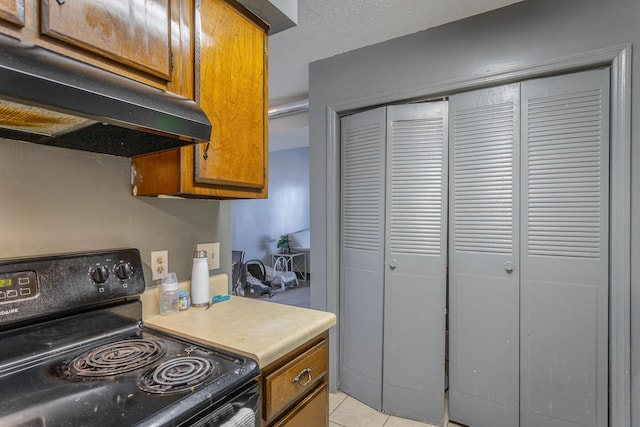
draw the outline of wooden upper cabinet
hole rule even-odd
[[[200,61],[196,71],[196,98],[211,121],[213,129],[210,143],[196,147],[195,182],[203,184],[227,185],[254,188],[264,188],[266,172],[265,164],[266,136],[265,126],[266,82],[266,36],[265,31],[243,16],[222,0],[201,0],[197,9],[201,29],[196,36],[196,58]]]
[[[194,23],[194,0],[0,0],[0,32],[20,40],[30,43],[137,81],[193,99],[194,95],[194,41],[192,35]]]
[[[0,0],[0,19],[17,25],[21,27],[25,25],[25,0]]]
[[[116,61],[152,74],[166,80],[170,80],[170,7],[169,0],[75,0],[62,2],[57,0],[41,0],[42,33],[70,44],[107,57]]]
[[[133,194],[141,196],[169,195],[199,198],[266,198],[268,193],[267,174],[268,141],[267,120],[267,31],[234,6],[224,0],[196,0],[195,52],[196,100],[207,115],[213,126],[210,142],[133,158]]]

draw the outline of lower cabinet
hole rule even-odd
[[[328,426],[328,334],[325,332],[272,363],[263,369],[261,378],[262,394],[262,426],[285,426],[292,427],[296,426],[313,427]]]
[[[278,427],[282,426],[295,427],[326,427],[328,424],[328,386],[326,383],[319,386],[283,418],[273,424]]]

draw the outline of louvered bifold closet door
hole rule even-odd
[[[447,159],[447,101],[387,107],[387,192],[384,323],[383,407],[385,413],[441,425],[444,420],[445,324],[446,278]]]
[[[450,98],[450,188],[449,341],[449,414],[452,421],[475,427],[518,427],[519,355],[519,285],[518,281],[519,215],[518,195],[519,181],[519,85],[515,84],[456,95]]]
[[[529,81],[522,84],[522,124],[523,154],[522,184],[523,202],[522,208],[521,343],[521,405],[523,426],[569,427],[582,426],[606,426],[608,421],[608,307],[609,135],[609,70],[605,69]]]
[[[340,328],[340,390],[376,409],[382,409],[383,302],[384,246],[385,170],[386,108],[381,108],[341,118],[341,188],[342,198],[341,239]]]

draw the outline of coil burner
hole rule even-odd
[[[199,343],[148,327],[143,323],[143,302],[140,297],[146,287],[140,250],[129,248],[9,259],[0,259],[0,427],[142,426],[167,427],[216,426],[241,420],[256,426],[261,425],[259,367],[255,360],[211,345]]]
[[[84,377],[101,377],[112,376],[135,370],[149,365],[157,361],[165,354],[166,350],[164,344],[158,341],[146,339],[129,339],[108,344],[95,348],[73,359],[69,365],[69,371],[73,374]]]
[[[219,374],[220,370],[218,363],[199,357],[187,356],[169,360],[146,372],[138,381],[138,387],[142,390],[150,393],[163,394],[179,392],[192,389],[206,382],[211,378]]]

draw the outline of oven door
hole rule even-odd
[[[232,395],[183,423],[179,426],[202,427],[217,427],[221,426],[228,427],[260,427],[260,383],[253,381]]]

